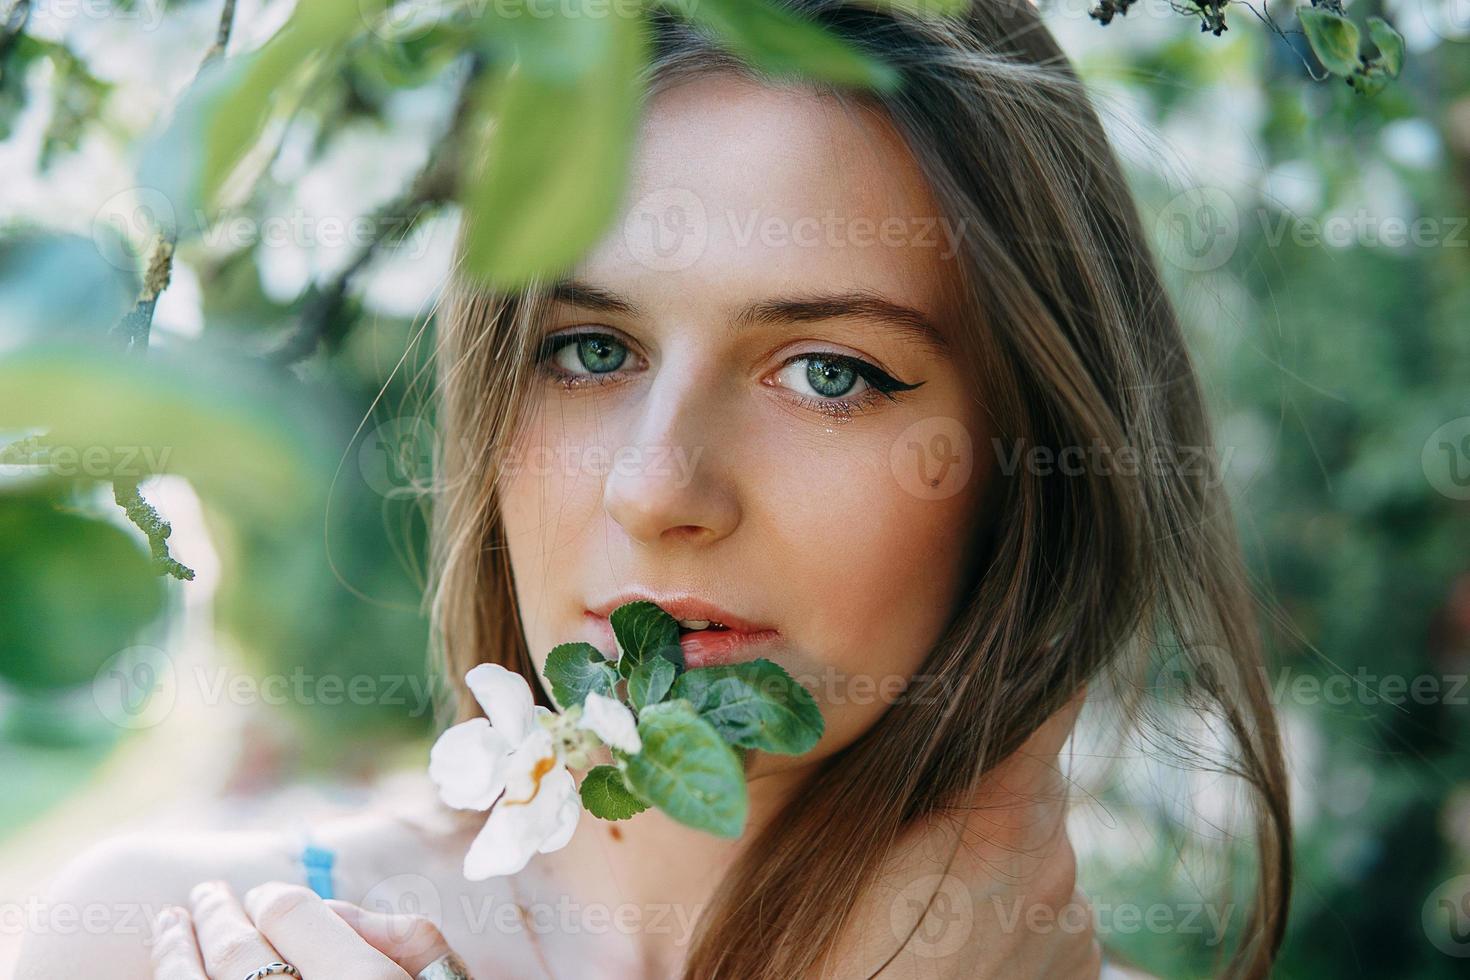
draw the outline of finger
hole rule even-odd
[[[252,923],[226,883],[222,881],[208,881],[196,885],[190,894],[196,935],[208,976],[216,978],[243,977],[268,964],[282,959],[277,951]]]
[[[302,885],[274,881],[255,886],[245,894],[244,906],[253,923],[278,950],[308,978],[346,976],[368,980],[407,980],[407,974],[389,957],[368,943],[338,915],[334,913],[314,891]]]
[[[439,929],[432,921],[421,915],[389,914],[368,910],[349,902],[329,898],[325,904],[348,924],[363,939],[403,968],[409,975],[416,975],[428,965],[451,950]]]
[[[208,980],[188,912],[176,906],[166,906],[156,917],[154,927],[154,939],[151,950],[152,974],[154,980]]]

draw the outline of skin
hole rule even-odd
[[[860,220],[932,218],[940,213],[905,146],[884,120],[801,93],[712,76],[661,93],[644,120],[628,202],[676,189],[701,200],[709,223],[703,251],[681,268],[652,268],[639,222],[615,227],[576,270],[577,279],[627,299],[639,315],[558,303],[547,333],[594,327],[625,344],[629,355],[607,386],[565,388],[544,377],[520,434],[523,447],[567,452],[632,447],[657,464],[662,449],[682,449],[693,469],[646,464],[601,472],[525,468],[503,488],[504,518],[522,621],[539,670],[550,647],[574,638],[602,644],[582,610],[628,586],[692,591],[781,631],[778,644],[759,650],[799,678],[810,677],[828,727],[818,747],[803,757],[752,756],[748,840],[820,760],[843,748],[876,721],[897,689],[882,682],[911,675],[944,628],[965,583],[966,543],[976,529],[987,474],[977,471],[937,496],[927,495],[890,458],[926,419],[952,419],[977,442],[986,438],[980,394],[953,360],[879,319],[852,316],[731,328],[739,309],[777,298],[861,289],[922,313],[942,334],[957,328],[944,286],[954,275],[940,234],[934,246],[858,243]],[[316,976],[408,977],[447,945],[464,957],[478,978],[552,976],[662,977],[673,975],[686,950],[689,926],[742,844],[687,829],[652,809],[613,827],[586,815],[568,847],[536,858],[514,878],[466,883],[457,865],[478,826],[376,814],[317,827],[319,841],[338,850],[343,902],[323,902],[305,888],[282,840],[226,834],[164,842],[135,837],[91,849],[65,871],[52,892],[52,902],[125,901],[187,909],[156,939],[111,934],[29,940],[18,976],[239,977],[279,952],[314,976],[309,963],[354,964],[351,970],[317,967]],[[884,977],[1097,976],[1099,949],[1090,931],[1003,929],[984,911],[993,900],[1058,910],[1079,901],[1057,756],[1075,718],[1076,701],[995,772],[961,826],[965,845],[948,873],[977,909],[958,948],[942,957],[904,953]],[[854,356],[917,388],[843,419],[812,405],[832,398],[806,385],[806,354]],[[461,901],[629,908],[643,927],[500,933],[465,920]],[[865,976],[895,948],[892,893],[857,907],[831,976]],[[943,870],[956,826],[924,821],[899,843],[887,883]],[[357,906],[405,874],[427,883],[443,901],[442,916],[391,921],[362,914]],[[785,222],[833,216],[837,239],[740,238],[739,230],[773,215]],[[572,345],[557,363],[585,374]]]

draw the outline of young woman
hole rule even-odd
[[[452,976],[450,949],[476,978],[1094,977],[1114,974],[1092,933],[1066,830],[1063,747],[1088,688],[1124,691],[1163,644],[1192,684],[1190,706],[1219,719],[1256,814],[1257,895],[1223,970],[1265,976],[1282,936],[1289,877],[1285,782],[1274,720],[1258,674],[1258,640],[1194,373],[1123,179],[1084,91],[1029,3],[979,0],[963,19],[916,20],[884,5],[807,0],[790,4],[899,68],[904,84],[886,96],[763,76],[689,27],[661,18],[626,217],[568,276],[506,296],[456,281],[440,323],[434,617],[461,721],[484,712],[460,679],[477,663],[498,663],[525,676],[540,703],[555,707],[539,674],[549,649],[581,639],[612,651],[605,615],[622,601],[650,598],[684,620],[718,620],[732,630],[687,632],[682,641],[690,665],[765,655],[808,683],[827,722],[822,742],[802,757],[750,755],[750,823],[737,841],[689,830],[652,809],[616,824],[584,816],[570,842],[507,876],[467,882],[460,865],[484,817],[446,812],[430,799],[316,828],[309,850],[276,835],[114,842],[91,849],[60,878],[54,901],[172,905],[158,929],[32,939],[22,977],[239,978],[281,960],[307,978]]]

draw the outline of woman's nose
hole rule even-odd
[[[702,394],[689,384],[679,388],[657,380],[627,418],[626,436],[617,449],[604,486],[604,505],[607,512],[634,540],[647,545],[669,542],[712,543],[731,534],[739,522],[737,475],[732,469],[728,404],[707,392]]]

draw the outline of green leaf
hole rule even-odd
[[[815,22],[765,0],[659,0],[665,6],[700,27],[706,28],[738,55],[771,74],[803,76],[834,83],[890,91],[899,85],[899,73],[891,66],[863,52]]]
[[[494,120],[480,144],[468,154],[459,189],[466,221],[466,273],[493,287],[513,288],[536,276],[559,274],[584,255],[610,226],[619,209],[626,184],[643,87],[640,73],[648,59],[649,41],[641,11],[629,16],[625,5],[569,0],[578,9],[553,15],[510,18],[517,59],[485,75],[476,94],[473,118]]]
[[[1370,36],[1380,53],[1380,61],[1389,76],[1396,78],[1401,72],[1405,56],[1405,41],[1401,34],[1383,19],[1376,16],[1370,16],[1367,21]]]
[[[638,798],[629,790],[619,769],[611,765],[600,765],[591,769],[584,778],[580,788],[581,799],[586,809],[596,817],[606,820],[619,820],[626,819],[648,808],[648,804]]]
[[[205,498],[245,515],[278,523],[287,513],[305,509],[327,485],[327,460],[336,454],[325,418],[305,404],[299,390],[273,373],[236,359],[223,362],[196,345],[180,343],[137,358],[95,345],[27,345],[0,358],[0,429],[41,430],[39,463],[57,476],[138,482],[158,473],[174,473],[188,478]]]
[[[630,700],[636,709],[641,710],[645,707],[661,701],[669,691],[674,681],[677,670],[671,662],[662,656],[656,656],[642,663],[632,670],[628,677],[628,692]]]
[[[207,66],[200,79],[210,75],[225,82],[214,94],[204,133],[205,148],[200,188],[206,207],[213,205],[222,186],[258,138],[269,115],[278,107],[280,89],[306,69],[334,58],[354,35],[364,28],[369,17],[381,11],[386,0],[313,0],[298,4],[287,23],[259,49],[238,58],[224,59]]]
[[[643,748],[638,754],[625,757],[627,782],[634,793],[683,824],[727,838],[740,836],[748,814],[748,797],[741,758],[687,700],[671,700],[652,705],[642,712],[637,725]]]
[[[677,620],[651,601],[638,601],[623,604],[610,613],[609,620],[622,653],[619,664],[619,673],[628,678],[636,667],[652,657],[659,656],[673,664],[678,671],[684,669],[682,648],[679,643],[679,628]]]
[[[592,691],[611,697],[615,696],[617,673],[612,664],[591,644],[580,642],[559,644],[549,652],[543,673],[551,685],[553,695],[564,710],[583,703],[588,693]]]
[[[63,688],[89,683],[107,660],[132,643],[138,631],[164,608],[164,584],[154,572],[139,536],[78,510],[64,500],[40,493],[0,494],[0,605],[0,678],[23,689]]]
[[[672,697],[686,699],[731,745],[782,754],[800,754],[812,749],[824,731],[824,720],[812,696],[781,667],[768,659],[760,658],[751,662],[690,670],[681,675],[674,684]]]
[[[1341,15],[1317,8],[1304,8],[1299,11],[1299,18],[1311,47],[1324,68],[1331,73],[1345,76],[1353,74],[1359,68],[1359,31],[1355,24]]]

